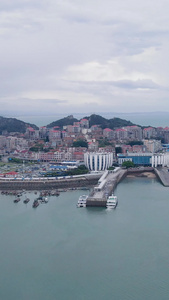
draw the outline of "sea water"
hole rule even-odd
[[[99,113],[95,113],[105,118],[110,119],[115,117],[127,120],[133,122],[133,123],[141,126],[145,126],[164,127],[169,126],[169,112],[152,112],[148,113],[146,112],[138,113],[140,112],[132,113],[116,113],[112,112],[104,113],[105,112]],[[17,116],[16,118],[20,120],[34,124],[38,126],[45,126],[55,121],[63,118],[67,116],[67,114],[52,114],[54,115],[50,115],[40,116],[42,115],[36,116]],[[79,120],[84,117],[89,116],[93,113],[72,113],[73,116]]]
[[[156,179],[148,178],[126,178],[118,186],[115,193],[118,197],[118,207],[112,211],[104,208],[76,208],[78,197],[88,191],[81,190],[62,192],[59,197],[49,197],[48,204],[40,204],[36,209],[32,208],[33,199],[38,196],[32,192],[23,197],[19,203],[13,203],[14,197],[10,196],[0,195],[0,270],[0,299],[5,300],[82,300],[113,300],[168,300],[169,288],[169,188],[163,187]],[[22,202],[27,195],[31,200],[27,205]]]

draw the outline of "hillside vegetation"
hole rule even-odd
[[[72,125],[73,125],[74,122],[79,122],[79,120],[75,118],[71,115],[72,116],[68,116],[63,118],[56,121],[54,121],[46,126],[49,128],[51,128],[57,126],[61,128],[63,128],[63,126]]]
[[[102,129],[107,128],[113,129],[118,128],[125,126],[129,126],[136,125],[131,122],[123,119],[117,118],[107,119],[99,115],[93,114],[92,115],[88,117],[84,117],[84,118],[89,120],[89,125],[90,127],[94,125],[100,125],[100,126]],[[81,119],[79,120],[73,117],[73,116],[69,116],[53,122],[47,125],[48,128],[52,128],[53,127],[58,126],[61,128],[63,128],[63,126],[72,125],[73,125],[74,122],[80,122]]]
[[[32,124],[25,123],[24,121],[21,121],[14,118],[7,118],[0,116],[0,133],[1,135],[3,131],[7,131],[8,133],[12,132],[16,132],[25,133],[27,126],[30,126],[34,128],[34,129],[38,129],[38,127],[36,125]]]

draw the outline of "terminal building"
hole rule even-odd
[[[135,165],[139,165],[150,166],[152,165],[152,153],[129,153],[129,151],[127,155],[118,154],[118,164],[121,165],[125,161],[132,161]]]
[[[131,161],[137,166],[150,166],[154,167],[163,166],[169,166],[169,153],[154,153],[156,154],[150,153],[129,153],[128,151],[127,155],[119,154],[118,155],[118,164],[121,166],[124,161]]]

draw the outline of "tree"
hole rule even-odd
[[[100,148],[105,147],[111,145],[112,145],[107,139],[106,137],[105,139],[101,139],[97,142],[99,142],[99,147],[102,147]]]
[[[83,140],[78,140],[73,142],[73,147],[83,147],[88,148],[88,144],[87,141]]]
[[[122,167],[124,167],[128,169],[129,168],[131,168],[135,166],[133,162],[131,161],[125,161],[122,163]]]
[[[118,153],[122,153],[122,149],[119,145],[118,147],[115,147],[116,156]]]
[[[85,165],[82,165],[78,166],[78,168],[69,170],[66,172],[66,175],[78,175],[85,174],[89,173],[89,171],[86,167]]]
[[[127,144],[131,146],[136,145],[143,145],[143,142],[141,141],[129,141]]]

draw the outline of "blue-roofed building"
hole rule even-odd
[[[169,150],[169,144],[162,144],[162,149],[168,152]]]
[[[136,165],[140,165],[151,166],[152,162],[152,153],[128,153],[127,155],[119,154],[118,155],[118,161],[119,165],[123,165],[121,164],[125,161],[131,161]]]
[[[67,166],[59,165],[51,165],[50,168],[50,170],[56,170],[63,171],[67,171],[68,167]]]

